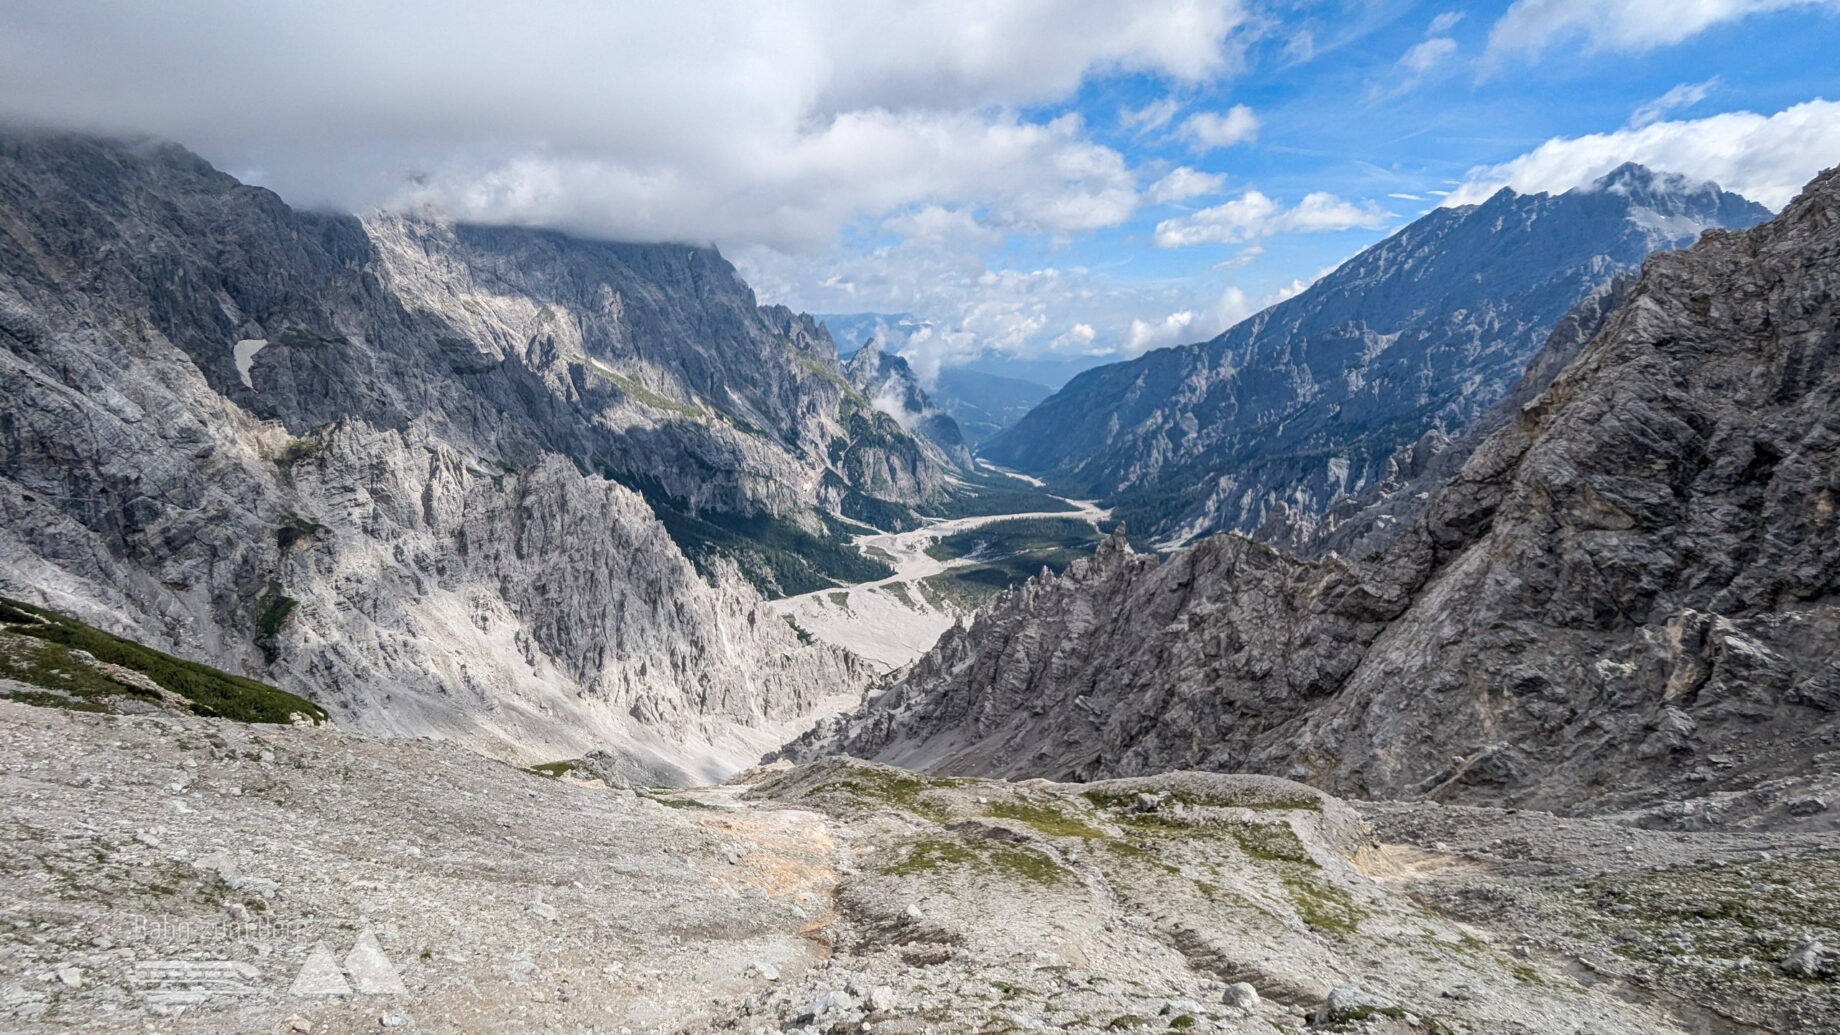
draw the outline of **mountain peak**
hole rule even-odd
[[[1723,193],[1717,184],[1706,181],[1697,181],[1680,174],[1654,170],[1634,161],[1627,161],[1594,180],[1585,190],[1589,192],[1606,192],[1625,195],[1684,194],[1710,190],[1715,193]]]
[[[1609,172],[1597,178],[1593,183],[1593,187],[1600,189],[1611,187],[1641,184],[1645,185],[1654,183],[1658,178],[1656,172],[1635,161],[1626,161]]]

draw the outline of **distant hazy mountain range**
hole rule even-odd
[[[973,446],[1016,421],[1053,392],[1053,388],[1078,371],[1093,366],[1091,361],[1035,360],[987,356],[966,365],[942,367],[926,391],[934,404],[955,420],[965,441]],[[851,314],[818,314],[813,317],[832,334],[840,356],[848,358],[870,341],[878,342],[885,352],[899,354],[909,338],[926,327],[926,322],[910,314],[859,313]]]

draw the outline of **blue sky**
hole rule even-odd
[[[1248,73],[1188,92],[1143,75],[1092,80],[1066,105],[1041,109],[1035,118],[1077,110],[1094,127],[1095,137],[1141,162],[1154,158],[1227,175],[1229,190],[1253,186],[1274,197],[1295,199],[1315,190],[1375,202],[1406,220],[1423,212],[1476,167],[1511,160],[1551,138],[1616,131],[1639,110],[1682,84],[1704,84],[1699,100],[1671,110],[1667,117],[1688,119],[1736,109],[1772,113],[1816,97],[1840,97],[1840,16],[1817,8],[1784,9],[1718,25],[1684,42],[1640,52],[1586,53],[1573,40],[1484,73],[1478,65],[1491,29],[1508,4],[1472,5],[1389,3],[1373,5],[1351,24],[1316,30],[1323,42],[1309,62],[1289,61],[1282,35],[1251,47]],[[1245,105],[1261,120],[1257,140],[1197,156],[1178,136],[1138,133],[1119,124],[1118,111],[1140,110],[1166,98],[1181,102],[1185,113]],[[1236,251],[1223,246],[1176,249],[1141,248],[1154,221],[1184,208],[1179,204],[1149,209],[1130,225],[1094,237],[1095,249],[1132,248],[1134,270],[1146,277],[1182,276]],[[1359,228],[1344,235],[1288,235],[1279,242],[1291,256],[1261,271],[1278,283],[1347,256],[1350,242],[1367,243],[1377,235]],[[1420,73],[1401,66],[1406,53],[1434,38],[1452,42],[1429,50],[1430,67]],[[1432,22],[1456,14],[1457,23],[1433,34]]]
[[[169,137],[297,205],[360,212],[411,207],[460,219],[538,224],[609,239],[716,243],[764,298],[814,312],[910,312],[925,325],[904,347],[922,372],[995,354],[1090,364],[1209,336],[1310,281],[1435,204],[1481,197],[1500,187],[1564,191],[1630,158],[1733,188],[1774,207],[1840,154],[1840,0],[1531,0],[1467,5],[1370,0],[1016,0],[1006,3],[791,0],[644,5],[565,0],[324,0],[311,4],[225,4],[208,0],[14,0],[0,8],[0,120]]]
[[[1091,76],[1067,99],[1026,109],[1025,118],[1045,122],[1072,114],[1081,117],[1094,141],[1117,150],[1133,167],[1190,169],[1224,179],[1218,192],[1141,207],[1126,221],[1074,235],[1011,234],[989,252],[989,268],[1014,271],[1083,268],[1115,292],[1148,330],[1139,343],[1109,304],[1094,305],[1087,320],[1077,303],[1066,306],[1067,318],[1097,330],[1087,349],[1047,328],[1019,352],[1092,353],[1091,362],[1109,361],[1157,345],[1204,339],[1262,304],[1278,299],[1438,204],[1465,184],[1499,186],[1513,176],[1476,176],[1477,170],[1512,162],[1550,142],[1601,134],[1612,137],[1573,167],[1527,177],[1522,189],[1563,190],[1598,172],[1617,150],[1614,136],[1635,126],[1680,126],[1675,139],[1691,142],[1705,118],[1740,111],[1772,116],[1810,101],[1840,96],[1840,12],[1818,4],[1749,12],[1733,3],[1732,15],[1678,41],[1601,38],[1586,25],[1554,31],[1543,45],[1489,47],[1509,4],[1390,3],[1319,6],[1269,25],[1245,49],[1242,71],[1195,84],[1144,73]],[[1277,232],[1245,241],[1158,247],[1157,227],[1251,190],[1286,206],[1319,191],[1384,217],[1329,221],[1327,230]],[[1741,187],[1774,207],[1783,202],[1781,183],[1799,183],[1825,165],[1840,163],[1840,111],[1812,113],[1815,131],[1785,129],[1770,140],[1792,152],[1730,156],[1732,161],[1666,162],[1629,149],[1627,155]],[[1229,112],[1250,109],[1258,130],[1245,141],[1206,150],[1181,128],[1189,117]],[[847,304],[836,293],[788,286],[787,295],[819,311]],[[1755,161],[1755,184],[1719,174]],[[949,304],[921,315],[949,327],[954,315]],[[1234,302],[1210,314],[1207,303],[1231,292]],[[958,361],[980,346],[940,351]],[[1305,33],[1315,45],[1305,54],[1296,41]]]

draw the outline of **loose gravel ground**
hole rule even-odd
[[[623,790],[534,774],[434,741],[369,739],[326,728],[255,726],[178,715],[104,716],[1,703],[0,1027],[10,1032],[695,1032],[1298,1031],[1312,1026],[1370,1032],[1840,1032],[1840,988],[1832,971],[1840,855],[1824,836],[1643,831],[1625,823],[1429,805],[1351,805],[1275,778],[1183,774],[1083,786],[933,778],[843,758],[753,771],[726,786],[683,792]],[[1807,946],[1804,974],[1780,965]]]

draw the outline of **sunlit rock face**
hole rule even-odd
[[[919,500],[946,476],[935,450],[860,403],[823,331],[784,308],[760,307],[726,261],[707,247],[586,243],[559,234],[387,216],[362,219],[301,213],[173,146],[14,132],[0,137],[0,398],[0,592],[45,602],[108,628],[297,690],[362,729],[459,737],[501,753],[552,759],[611,744],[704,773],[740,765],[821,705],[857,687],[854,661],[800,638],[757,604],[764,577],[712,552],[694,568],[647,501],[667,498],[703,513],[756,514],[819,534],[851,482],[828,458],[847,451],[856,424],[875,434],[880,497]]]

